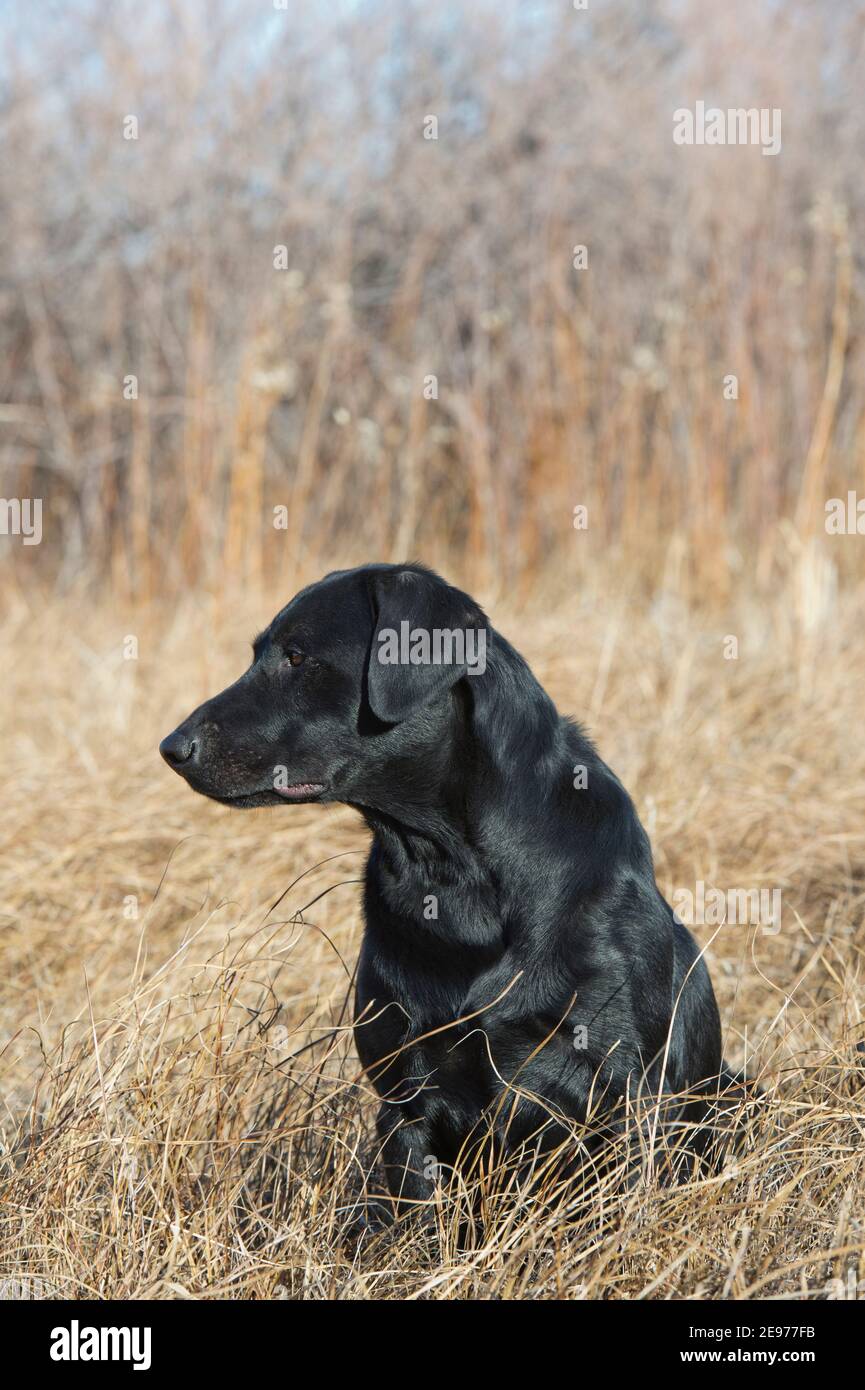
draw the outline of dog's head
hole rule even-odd
[[[464,677],[484,673],[489,631],[483,613],[470,598],[421,566],[374,565],[334,573],[298,594],[254,642],[252,665],[234,684],[196,709],[160,745],[161,756],[198,792],[236,807],[264,806],[282,802],[337,801],[382,807],[395,778],[426,764],[428,772],[442,759],[454,717],[453,690]]]

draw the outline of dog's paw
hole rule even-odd
[[[358,1203],[347,1225],[346,1239],[357,1248],[375,1238],[394,1231],[394,1214],[390,1205],[379,1199],[372,1198]]]

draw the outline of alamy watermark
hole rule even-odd
[[[148,1370],[151,1364],[151,1327],[109,1327],[81,1326],[77,1319],[73,1319],[69,1326],[56,1326],[51,1333],[50,1358],[54,1361],[114,1361],[131,1362],[134,1370]]]
[[[0,1279],[0,1301],[40,1301],[56,1295],[56,1291],[45,1280],[38,1276],[30,1276],[22,1275]]]
[[[675,915],[683,925],[751,925],[760,926],[764,935],[775,935],[780,931],[782,906],[780,889],[732,888],[724,890],[706,886],[702,880],[697,880],[693,890],[689,888],[675,888],[672,894],[672,904]]]
[[[708,106],[702,100],[695,102],[695,108],[677,108],[673,114],[673,141],[678,145],[760,145],[764,156],[775,156],[781,151],[781,110],[777,108],[731,108],[726,110]]]
[[[0,498],[0,536],[12,535],[21,537],[24,545],[39,545],[42,538],[42,498]]]
[[[846,500],[841,498],[831,498],[825,502],[825,529],[828,534],[865,535],[865,498],[860,499],[855,491],[848,490]]]
[[[400,622],[399,631],[393,628],[383,628],[378,635],[379,646],[377,658],[381,665],[445,665],[466,666],[468,676],[482,675],[486,668],[487,629],[435,629],[413,628],[408,620]]]

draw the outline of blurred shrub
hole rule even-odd
[[[770,577],[779,517],[820,531],[826,489],[853,487],[865,440],[862,228],[865,6],[813,0],[591,4],[370,2],[275,6],[220,0],[198,5],[80,0],[32,13],[22,5],[2,22],[0,209],[8,247],[0,265],[2,495],[44,497],[45,541],[15,559],[64,584],[84,573],[140,594],[196,582],[283,577],[303,561],[421,555],[471,576],[526,577],[574,542],[573,506],[589,507],[587,555],[617,548],[652,575],[672,534],[682,534],[696,579],[713,589],[755,563]],[[783,149],[774,159],[753,147],[676,147],[672,111],[696,103],[781,108]],[[575,245],[587,247],[587,269],[573,268]],[[726,376],[738,378],[738,400],[725,399]]]

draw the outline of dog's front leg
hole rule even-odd
[[[381,1145],[381,1158],[396,1218],[412,1212],[424,1212],[432,1217],[436,1175],[438,1166],[432,1147],[429,1126],[424,1117],[409,1116],[404,1108],[391,1102],[384,1102],[379,1111],[377,1124]]]

